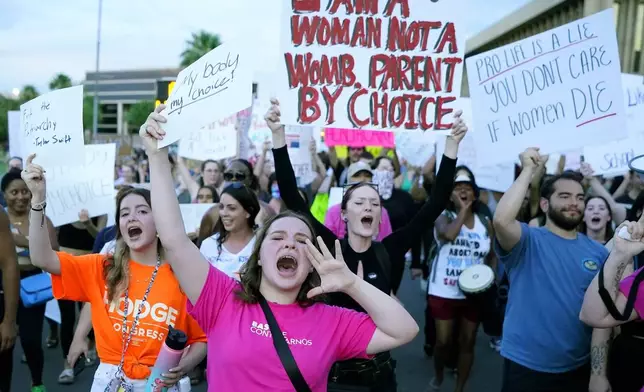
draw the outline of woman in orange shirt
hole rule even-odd
[[[117,229],[115,253],[108,255],[93,254],[78,256],[52,251],[44,220],[46,206],[44,169],[32,162],[35,156],[31,154],[21,175],[32,192],[30,222],[30,251],[37,266],[51,274],[54,294],[56,298],[90,303],[97,350],[101,364],[96,371],[91,392],[98,392],[122,390],[136,392],[145,390],[146,380],[171,327],[184,331],[187,335],[190,347],[177,367],[166,375],[166,383],[173,385],[204,358],[206,350],[206,336],[186,311],[186,299],[169,265],[163,261],[162,247],[158,239],[151,211],[150,192],[143,189],[128,187],[121,190],[117,196]]]

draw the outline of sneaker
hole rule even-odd
[[[439,385],[435,377],[433,377],[428,385],[427,389],[426,390],[427,392],[434,391],[440,391],[441,387],[440,383]]]
[[[31,392],[46,392],[46,387],[45,389],[44,385],[41,385],[37,386],[32,386],[31,388]]]
[[[496,350],[494,351],[500,352],[501,348],[501,339],[495,338],[493,338],[491,339],[489,344],[491,349]]]
[[[96,349],[90,349],[89,351],[88,349],[88,354],[86,358],[86,366],[90,367],[95,365],[97,362],[98,357],[97,354]]]
[[[58,378],[58,383],[64,385],[69,385],[73,384],[75,380],[74,371],[73,369],[64,369],[61,373]]]

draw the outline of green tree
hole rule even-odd
[[[154,101],[140,101],[130,106],[129,110],[127,111],[126,118],[127,123],[129,127],[135,127],[137,128],[144,124],[147,119],[148,115],[154,110]]]
[[[39,96],[40,95],[39,93],[34,86],[30,85],[27,85],[23,87],[19,97],[20,102],[23,103],[27,102]]]
[[[72,86],[72,82],[71,78],[67,75],[63,73],[59,73],[53,77],[49,84],[50,91],[51,90],[55,90],[60,89],[67,88]]]
[[[192,33],[191,39],[186,41],[187,48],[181,54],[181,60],[180,67],[187,67],[196,61],[201,57],[213,49],[217,47],[222,43],[219,35],[215,34],[211,34],[203,30],[197,33]]]
[[[4,143],[8,141],[8,111],[20,110],[20,103],[18,100],[7,97],[0,95],[0,142]]]

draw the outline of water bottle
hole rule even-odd
[[[187,336],[183,331],[171,328],[170,329],[165,341],[161,348],[154,366],[152,369],[146,385],[146,392],[164,392],[168,389],[164,387],[162,374],[166,373],[171,369],[178,365],[182,357],[182,355],[187,343]]]

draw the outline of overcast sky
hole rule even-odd
[[[173,68],[179,64],[179,56],[192,32],[203,30],[219,34],[224,41],[234,39],[241,34],[255,38],[256,49],[268,58],[271,51],[279,47],[278,38],[279,0],[105,0],[103,4],[100,68],[106,70],[157,68]],[[7,93],[26,84],[33,84],[42,92],[47,90],[48,81],[58,72],[64,72],[77,81],[84,80],[85,72],[95,70],[98,0],[0,0],[0,93]],[[465,0],[469,5],[465,10],[467,23],[465,27],[469,37],[525,4],[529,0]]]

